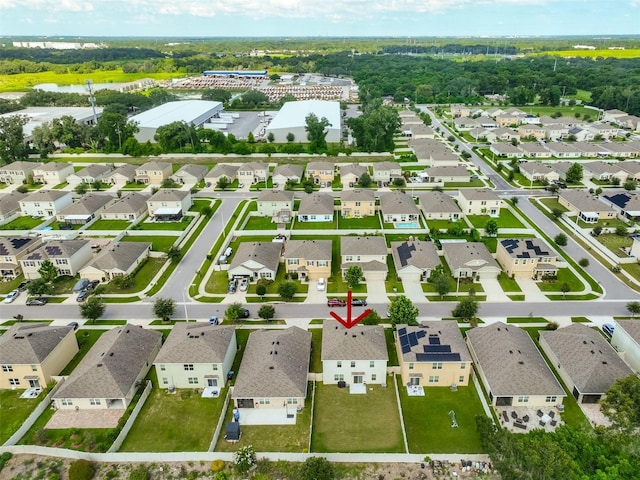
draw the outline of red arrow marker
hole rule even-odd
[[[362,314],[355,318],[352,318],[352,291],[349,289],[347,297],[347,317],[345,320],[332,310],[329,314],[346,328],[349,329],[356,325],[371,313],[371,309],[366,309]]]

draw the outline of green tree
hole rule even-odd
[[[592,235],[597,237],[598,236],[602,233],[602,229],[603,230],[601,226],[597,226],[592,229]]]
[[[320,119],[314,114],[312,113],[305,118],[305,130],[307,133],[307,138],[309,142],[309,151],[313,153],[323,152],[327,148],[326,137],[328,133],[327,127],[333,126],[325,116]]]
[[[405,186],[406,184],[406,182],[404,178],[402,177],[397,177],[393,179],[392,184],[394,186],[398,188],[401,188]]]
[[[392,299],[388,309],[390,321],[394,325],[398,324],[417,325],[417,318],[419,314],[419,309],[413,305],[410,299],[403,295],[399,295]]]
[[[201,216],[202,215],[205,217],[211,217],[213,213],[213,209],[210,204],[205,206],[200,209]]]
[[[266,295],[267,288],[264,284],[258,283],[256,286],[256,294],[261,297],[264,297],[265,293]]]
[[[367,188],[371,186],[373,182],[372,181],[371,176],[366,172],[364,172],[360,177],[358,181],[358,185],[362,188]]]
[[[554,238],[555,243],[559,246],[563,247],[567,245],[568,243],[568,239],[567,235],[563,233],[558,233]]]
[[[43,277],[29,281],[26,288],[29,294],[33,296],[45,295],[49,293],[52,289],[51,284],[47,282]]]
[[[162,180],[161,184],[161,188],[166,189],[178,188],[179,186],[178,184],[174,179],[170,178],[166,178]]]
[[[588,259],[586,258],[581,258],[578,263],[581,267],[585,268],[589,266],[590,263]]]
[[[434,285],[437,293],[439,294],[441,299],[450,292],[450,279],[443,270],[434,276],[431,281]]]
[[[552,216],[555,219],[553,220],[558,220],[564,215],[564,211],[562,209],[558,208],[553,208],[551,212]]]
[[[183,254],[180,248],[174,245],[168,249],[167,253],[167,257],[170,261],[171,263],[175,264],[179,263],[183,256]]]
[[[237,321],[242,318],[243,314],[243,309],[242,305],[238,302],[233,302],[225,311],[224,317],[227,322],[233,323]]]
[[[301,480],[336,480],[336,474],[333,466],[325,457],[309,457],[301,466],[298,478]]]
[[[640,422],[640,378],[635,375],[631,375],[616,380],[614,384],[605,392],[605,396],[600,400],[601,410],[612,422],[614,427],[629,433],[636,431]]]
[[[297,292],[297,286],[295,282],[291,281],[286,281],[281,283],[278,289],[278,293],[284,301],[288,301],[292,300]]]
[[[567,171],[565,175],[565,180],[569,183],[575,184],[580,182],[583,177],[583,168],[581,164],[575,161]]]
[[[26,160],[28,157],[28,148],[25,142],[23,127],[28,123],[28,117],[25,115],[12,115],[7,117],[0,117],[0,161],[5,164],[20,160]]]
[[[258,316],[263,319],[269,321],[273,319],[275,315],[275,307],[272,305],[264,304],[266,305],[262,305],[258,311]]]
[[[269,143],[273,143],[275,141],[275,137],[273,133],[274,132],[269,132],[267,136],[267,140]]]
[[[510,198],[512,204],[515,206],[518,204],[519,200],[519,198],[515,196],[514,196]]]
[[[346,270],[345,275],[345,279],[349,288],[352,289],[359,285],[362,280],[364,279],[364,275],[361,267],[356,265],[352,265]]]
[[[219,101],[217,102],[227,103],[231,100],[232,96],[231,92],[227,90],[221,89],[208,89],[203,92],[201,96],[202,100]]]
[[[561,284],[560,289],[563,295],[563,299],[564,298],[566,297],[566,293],[568,293],[571,289],[570,285],[566,282],[565,282]]]
[[[359,149],[368,152],[379,152],[392,151],[394,147],[393,136],[400,127],[401,123],[398,111],[394,108],[383,106],[377,102],[372,103],[368,103],[364,106],[362,115],[348,119],[347,124],[350,129]]]
[[[469,322],[477,315],[478,309],[478,303],[471,295],[461,300],[452,311],[452,315],[457,318],[462,318],[464,321]]]
[[[220,190],[226,190],[229,186],[230,185],[230,181],[228,177],[224,176],[223,176],[218,179],[218,180],[216,184],[216,188]]]
[[[69,476],[69,480],[90,480],[94,475],[95,471],[95,467],[93,463],[87,460],[79,459],[72,462],[69,468],[68,474]]]
[[[626,307],[630,314],[633,316],[640,314],[640,302],[636,301],[631,302],[627,303]]]
[[[82,195],[83,195],[88,192],[89,188],[89,186],[87,183],[83,182],[81,182],[74,189],[77,194]]]
[[[628,231],[627,227],[623,225],[618,225],[615,230],[615,234],[618,236],[626,236],[628,232]]]
[[[625,190],[630,191],[636,190],[637,186],[637,181],[636,181],[632,179],[628,179],[624,182],[623,187]]]
[[[169,298],[164,298],[160,297],[155,300],[153,306],[153,311],[154,315],[164,321],[168,321],[175,313],[176,303],[173,299]]]
[[[99,318],[103,316],[106,309],[106,305],[100,297],[93,295],[87,298],[85,302],[81,303],[79,307],[80,309],[80,315],[91,323],[95,322]]]
[[[286,136],[286,139],[288,143],[293,143],[295,140],[295,136],[292,132],[288,132]]]
[[[493,219],[489,219],[485,225],[485,235],[491,237],[497,237],[498,233],[498,226],[497,222]]]
[[[58,272],[54,264],[49,260],[44,260],[41,264],[40,269],[39,267],[38,272],[43,280],[48,283],[53,282],[58,276]]]

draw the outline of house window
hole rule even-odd
[[[515,258],[517,259],[514,259],[514,265],[520,264],[519,263],[519,259]]]
[[[337,361],[337,368],[341,368],[342,367],[342,363],[341,361]]]
[[[377,376],[376,374],[372,374],[371,377],[371,381],[373,382],[377,380]]]
[[[218,366],[217,364],[214,364],[212,365],[213,371],[218,371]]]
[[[2,371],[5,372],[13,372],[13,368],[12,365],[2,365]]]
[[[412,370],[414,369],[414,363],[409,363],[409,369]]]
[[[334,376],[334,380],[335,382],[344,381],[344,375],[342,374],[335,374]]]
[[[73,403],[71,399],[67,399],[65,398],[61,400],[61,404],[64,406],[69,406],[73,405]]]
[[[37,365],[31,365],[31,371],[33,372],[37,372]]]
[[[353,260],[353,256],[351,255],[346,255],[345,258],[345,262],[352,262]]]
[[[163,385],[167,385],[168,384],[168,380],[167,377],[163,377],[162,380]]]
[[[466,367],[466,363],[461,363],[460,368],[461,369],[465,369]]]
[[[270,400],[267,398],[262,398],[258,400],[261,405],[266,405],[270,404]]]
[[[429,379],[429,383],[439,383],[439,376],[430,376]]]
[[[12,386],[17,386],[21,383],[20,382],[18,378],[10,378],[9,380],[9,384]]]
[[[288,398],[287,400],[287,404],[292,405],[297,405],[298,403],[298,402],[297,398]]]
[[[529,399],[529,396],[525,396],[527,395],[523,396],[519,396],[517,400],[519,404],[520,403],[528,403]]]
[[[375,366],[375,361],[370,361],[370,365],[369,363],[370,368],[374,368]]]
[[[95,406],[101,405],[101,403],[100,399],[96,398],[90,398],[90,405]]]
[[[299,263],[299,259],[288,259],[287,261],[288,265],[298,265]]]
[[[435,362],[432,364],[432,368],[438,370],[442,369],[442,363],[440,362]]]
[[[184,364],[183,367],[185,371],[193,371],[194,369],[194,365],[192,364]]]
[[[166,369],[165,365],[160,365],[160,369],[161,371],[165,371]]]
[[[315,261],[311,260],[308,260],[307,263],[308,266],[313,266],[315,265]]]
[[[356,362],[355,361],[351,361],[350,364],[351,368],[355,368],[356,364]]]
[[[189,377],[188,379],[188,383],[191,384],[197,385],[199,382],[197,377]]]
[[[527,259],[522,259],[522,264],[525,265],[527,264]]]
[[[357,201],[355,203],[356,208],[357,207],[361,206],[361,202]]]
[[[546,396],[546,400],[545,398],[546,403],[555,403],[557,400],[557,396]]]
[[[329,262],[327,261],[318,261],[317,264],[318,267],[328,267]]]
[[[459,380],[458,383],[464,383],[465,379],[465,377],[463,376],[459,376]]]

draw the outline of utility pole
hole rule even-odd
[[[90,80],[86,80],[85,83],[89,92],[89,99],[92,107],[93,115],[93,124],[97,126],[97,117],[95,105],[95,99],[93,95],[92,88],[92,81]]]

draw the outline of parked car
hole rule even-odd
[[[90,282],[89,283],[85,288],[86,291],[92,290],[100,284],[100,281],[96,280]]]
[[[219,325],[219,320],[217,316],[211,316],[209,320],[210,325]]]
[[[614,325],[613,325],[609,323],[605,323],[602,327],[603,332],[609,337],[612,337],[614,330]]]
[[[344,300],[336,298],[332,298],[327,301],[327,306],[330,307],[342,307],[346,306],[347,302]]]
[[[67,324],[67,327],[71,327],[75,330],[77,330],[79,326],[79,323],[77,322],[71,322]]]
[[[73,292],[76,293],[80,292],[85,289],[89,285],[90,281],[85,278],[81,278],[83,279],[78,280],[74,286],[73,288]]]
[[[326,288],[326,282],[324,278],[319,278],[317,284],[317,290],[320,291],[324,291]]]
[[[367,306],[367,304],[366,300],[362,299],[360,299],[352,298],[351,302],[352,306]]]
[[[250,316],[250,312],[249,310],[245,308],[241,308],[240,311],[240,317],[238,318],[249,318]]]
[[[42,306],[46,305],[48,301],[46,298],[42,297],[37,297],[35,298],[29,299],[26,303],[27,306]]]
[[[237,289],[237,278],[236,280],[235,278],[230,280],[228,286],[228,290],[227,288],[228,293],[235,293]]]
[[[18,285],[17,289],[22,292],[23,291],[25,291],[29,282],[28,280],[24,280]]]
[[[240,291],[244,292],[248,290],[249,285],[249,281],[247,278],[243,278],[240,282],[239,289]]]
[[[77,303],[78,302],[82,302],[86,300],[86,299],[89,295],[89,291],[85,290],[84,290],[80,292],[76,298]]]
[[[16,289],[7,294],[4,300],[4,303],[8,304],[13,302],[20,294],[20,291]]]

